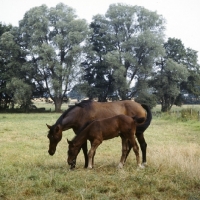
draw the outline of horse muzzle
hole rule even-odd
[[[55,151],[50,150],[48,151],[49,155],[53,156],[55,153]]]
[[[75,159],[71,161],[68,161],[68,164],[71,166],[70,169],[74,169],[76,164],[76,160]]]

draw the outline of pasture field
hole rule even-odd
[[[76,169],[71,172],[66,162],[68,145],[66,139],[73,139],[74,133],[70,130],[63,132],[63,138],[57,147],[57,150],[54,156],[49,156],[47,151],[49,142],[47,136],[47,131],[46,123],[51,125],[55,123],[60,114],[53,113],[37,114],[0,114],[0,199],[3,200],[58,200],[80,200],[84,199],[99,200],[132,200],[136,199],[153,200],[200,200],[200,122],[196,121],[192,121],[182,122],[175,119],[165,120],[162,118],[154,118],[150,126],[145,133],[145,138],[148,144],[147,151],[147,158],[148,166],[144,169],[137,170],[135,155],[131,152],[123,169],[116,169],[121,155],[121,142],[119,137],[111,140],[105,141],[100,145],[95,156],[95,162],[94,169],[88,170],[83,168],[84,163],[82,151],[78,156]]]

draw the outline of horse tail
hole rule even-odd
[[[151,109],[149,108],[150,107],[144,104],[141,104],[141,106],[145,109],[147,113],[147,117],[145,123],[145,124],[150,125],[152,118],[152,116]]]
[[[146,104],[141,104],[142,107],[146,110],[147,114],[147,115],[146,119],[144,123],[138,125],[136,129],[137,134],[143,133],[149,126],[151,122],[152,118],[151,108],[150,110],[149,106],[145,105]]]
[[[152,116],[151,109],[149,108],[150,107],[144,104],[141,104],[142,107],[146,110],[147,116],[146,118],[141,118],[135,117],[137,116],[132,117],[134,121],[135,121],[137,125],[137,129],[140,129],[144,131],[150,124],[152,119]]]
[[[136,125],[140,125],[144,123],[146,118],[144,117],[139,118],[136,116],[132,117],[132,118],[136,123]]]

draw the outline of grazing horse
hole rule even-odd
[[[72,128],[76,135],[78,134],[85,124],[88,124],[93,121],[99,119],[107,118],[122,114],[130,116],[134,116],[138,118],[142,118],[146,119],[142,125],[138,125],[136,131],[136,136],[141,148],[142,154],[142,163],[146,163],[146,149],[147,145],[143,134],[146,129],[149,125],[151,121],[152,117],[150,109],[146,105],[142,105],[134,101],[129,100],[110,102],[98,102],[87,100],[85,100],[71,107],[64,112],[58,119],[55,124],[51,126],[47,125],[49,129],[48,137],[50,142],[48,151],[50,155],[54,155],[57,145],[62,138],[62,131],[68,130],[68,129]],[[85,159],[85,166],[86,168],[88,163],[87,148],[87,141],[82,146],[83,151]],[[127,145],[129,149],[127,156],[131,148],[131,144]]]
[[[91,123],[78,134],[76,135],[72,141],[67,140],[69,145],[68,153],[68,157],[67,161],[70,166],[71,164],[71,168],[72,170],[75,166],[76,162],[76,158],[79,152],[82,145],[89,140],[91,144],[91,148],[88,153],[88,168],[93,168],[93,163],[95,152],[98,146],[105,140],[111,139],[115,137],[121,136],[122,140],[122,155],[120,160],[119,167],[121,167],[124,165],[128,149],[126,148],[127,144],[126,146],[127,141],[129,141],[133,148],[133,150],[136,156],[137,165],[140,166],[139,149],[139,148],[135,139],[136,125],[137,124],[141,122],[145,122],[143,118],[130,117],[125,115],[118,115],[113,117],[104,119],[97,120]]]

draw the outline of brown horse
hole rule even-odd
[[[122,155],[120,160],[119,167],[121,167],[124,165],[128,149],[127,150],[126,146],[128,140],[132,146],[136,156],[137,165],[140,166],[139,149],[139,148],[135,139],[136,125],[136,124],[141,122],[145,120],[143,119],[138,119],[134,117],[132,118],[128,116],[124,115],[118,115],[113,117],[99,120],[97,120],[91,123],[77,135],[76,135],[72,141],[68,141],[69,146],[68,153],[68,157],[67,161],[70,166],[71,164],[71,169],[75,168],[76,158],[82,145],[89,140],[91,144],[91,148],[88,153],[88,168],[93,168],[93,163],[95,152],[98,146],[105,140],[111,139],[115,137],[121,136],[122,140]]]
[[[58,119],[55,124],[51,126],[47,125],[49,129],[48,137],[50,142],[49,147],[49,151],[48,151],[50,155],[54,155],[57,145],[62,138],[62,131],[68,130],[68,129],[72,128],[76,135],[78,134],[85,124],[88,124],[94,120],[112,117],[117,115],[122,114],[130,116],[134,116],[138,118],[142,118],[146,119],[142,125],[138,125],[136,131],[136,136],[140,145],[142,152],[142,162],[146,164],[146,149],[147,145],[145,141],[143,133],[149,125],[151,121],[152,117],[150,109],[146,105],[142,105],[136,102],[128,100],[123,101],[109,102],[104,102],[104,103],[86,100],[79,103],[71,107],[64,112]],[[82,146],[83,151],[85,159],[85,167],[87,167],[88,160],[87,153],[87,141]],[[129,144],[129,150],[127,156],[132,146]]]

